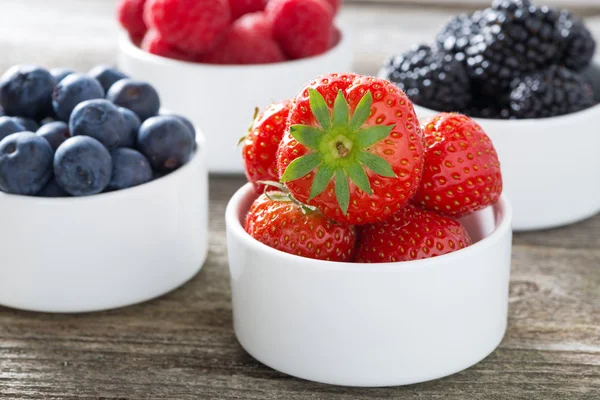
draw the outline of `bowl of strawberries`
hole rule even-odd
[[[252,110],[269,104],[275,99],[292,97],[298,88],[313,77],[331,71],[347,71],[352,69],[352,54],[349,29],[334,20],[340,4],[338,0],[121,0],[118,9],[118,18],[125,30],[120,40],[119,65],[125,72],[153,83],[160,91],[165,107],[186,115],[206,133],[207,145],[211,150],[207,155],[207,166],[212,173],[243,173],[243,168],[236,145],[239,138],[245,134],[252,119]],[[247,114],[238,110],[249,110]]]
[[[473,365],[491,353],[500,342],[506,329],[511,250],[511,207],[502,192],[500,165],[494,146],[479,124],[464,115],[443,113],[420,123],[409,98],[388,80],[346,73],[322,75],[305,86],[294,99],[272,104],[256,117],[244,142],[243,156],[249,183],[237,191],[226,209],[226,219],[235,333],[241,345],[256,359],[275,369],[294,376],[323,383],[354,386],[384,386],[410,384],[446,376]]]
[[[495,0],[489,8],[455,16],[440,30],[433,45],[420,45],[389,58],[381,68],[380,77],[390,80],[407,93],[414,103],[418,115],[424,118],[442,111],[457,112],[473,117],[485,127],[503,161],[505,189],[515,209],[513,225],[515,230],[546,229],[578,222],[600,212],[600,159],[596,154],[600,138],[590,127],[600,125],[600,60],[594,59],[597,42],[583,20],[569,10],[562,10],[525,0]],[[573,151],[569,150],[572,143],[586,143]]]

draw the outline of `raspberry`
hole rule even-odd
[[[272,19],[274,36],[287,56],[293,59],[308,57],[320,54],[329,49],[332,35],[334,11],[327,1],[323,0],[271,0],[267,6],[266,11]]]
[[[161,35],[156,31],[151,29],[147,32],[142,41],[140,47],[144,50],[152,54],[168,58],[184,61],[191,61],[192,57],[184,53],[165,41]]]
[[[134,41],[144,36],[147,30],[147,27],[143,19],[144,7],[146,0],[120,0],[117,7],[117,17],[123,28],[127,31]]]
[[[229,0],[229,3],[231,11],[232,19],[235,20],[246,14],[252,13],[264,10],[268,0]]]
[[[166,42],[187,53],[200,54],[214,50],[229,28],[231,18],[228,0],[148,0],[144,13],[144,19],[148,26],[158,31]]]
[[[342,0],[326,0],[326,2],[330,4],[333,9],[335,15],[338,12],[341,4]]]
[[[235,21],[231,28],[223,40],[214,51],[199,59],[200,62],[216,64],[260,64],[284,61],[285,57],[278,45],[274,40],[271,35],[265,15],[260,13],[248,14]]]

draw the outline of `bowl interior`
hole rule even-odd
[[[441,260],[459,255],[464,255],[481,247],[489,245],[504,232],[510,229],[512,211],[507,199],[503,195],[498,203],[465,217],[459,220],[465,227],[473,239],[473,245],[459,251],[445,255],[423,260],[407,261],[399,263],[381,263],[376,265],[392,265],[396,267],[426,263],[431,263],[432,259],[436,264]],[[226,220],[228,227],[237,235],[242,236],[249,245],[262,247],[264,251],[274,251],[281,256],[299,258],[298,256],[285,253],[267,246],[251,237],[244,229],[244,223],[245,217],[252,203],[258,196],[254,190],[252,184],[248,183],[238,190],[232,198],[226,212]],[[345,263],[305,259],[309,262],[314,262],[352,266],[362,265],[355,263]]]

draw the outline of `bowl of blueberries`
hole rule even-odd
[[[582,20],[570,11],[534,4],[528,0],[495,0],[490,8],[456,16],[447,23],[438,34],[433,45],[421,45],[385,61],[379,75],[392,81],[407,93],[414,103],[419,117],[428,117],[440,111],[458,112],[475,118],[491,138],[501,159],[506,193],[514,207],[513,226],[515,230],[531,230],[557,227],[589,218],[600,211],[600,159],[596,154],[600,139],[592,127],[600,125],[600,61],[594,58],[596,42]]]
[[[84,74],[65,69],[50,70],[30,65],[16,65],[0,76],[0,212],[3,222],[0,227],[0,247],[5,255],[0,271],[0,304],[14,308],[47,312],[86,312],[120,307],[154,298],[179,286],[194,276],[201,268],[207,254],[207,173],[204,163],[205,151],[203,137],[186,118],[161,109],[159,94],[150,84],[132,79],[112,67],[101,65]]]

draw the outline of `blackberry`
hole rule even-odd
[[[592,88],[582,75],[561,66],[552,66],[546,70],[516,79],[512,84],[512,90],[510,96],[510,105],[512,113],[518,118],[540,118],[556,116],[572,113],[591,107],[594,103]]]
[[[412,101],[419,105],[439,111],[454,111],[462,109],[471,102],[471,84],[469,76],[463,63],[456,59],[453,54],[433,49],[429,46],[421,45],[405,53],[393,57],[388,60],[380,71],[380,76],[391,81],[407,94]]]
[[[581,73],[584,78],[588,81],[592,88],[594,93],[594,97],[596,102],[600,102],[600,64],[591,64],[585,69]]]
[[[553,64],[560,56],[560,43],[558,30],[556,24],[558,13],[553,9],[543,6],[516,7],[514,1],[511,6],[490,11],[483,25],[479,34],[471,38],[470,45],[466,50],[467,60],[467,69],[473,78],[482,82],[484,92],[490,95],[507,90],[512,79],[541,69],[549,64]]]
[[[502,11],[514,11],[520,8],[528,8],[533,4],[528,0],[494,0],[492,3],[492,9]]]
[[[596,43],[590,32],[579,18],[567,10],[562,10],[558,20],[557,27],[565,46],[561,61],[566,67],[576,71],[580,71],[590,64],[596,48]]]

